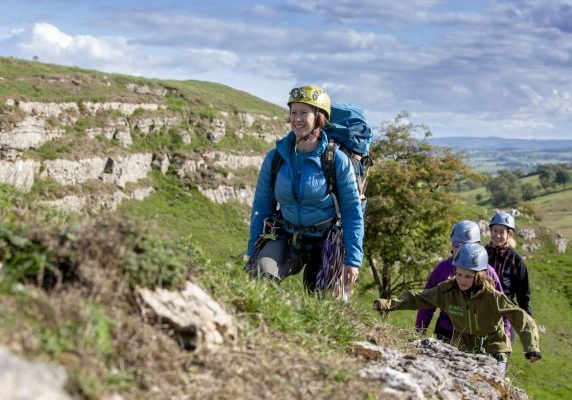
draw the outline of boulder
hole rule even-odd
[[[159,321],[166,323],[174,330],[178,343],[185,349],[192,350],[213,351],[223,345],[233,345],[237,337],[237,331],[230,315],[209,295],[201,288],[197,284],[187,281],[184,289],[180,291],[175,291],[158,288],[152,291],[146,288],[138,288],[138,292],[146,306]]]

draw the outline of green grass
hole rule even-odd
[[[565,235],[568,239],[572,239],[572,188],[568,188],[568,189],[538,197],[534,199],[530,202],[536,207],[544,225]]]
[[[566,254],[560,255],[554,255],[555,250],[553,246],[545,246],[526,260],[530,275],[532,291],[532,306],[535,320],[539,326],[544,326],[546,333],[540,333],[540,343],[543,359],[538,363],[532,365],[526,361],[522,355],[522,346],[515,342],[513,346],[513,355],[510,362],[510,372],[516,376],[515,381],[523,386],[534,399],[567,399],[572,391],[572,383],[569,378],[572,373],[570,362],[572,358],[572,293],[569,286],[572,281],[572,252],[569,248]]]
[[[119,74],[112,74],[72,67],[23,60],[12,58],[0,57],[0,74],[4,79],[0,89],[0,99],[2,104],[7,98],[30,101],[78,102],[87,101],[99,102],[112,101],[137,102],[161,102],[174,111],[190,110],[210,119],[215,116],[215,111],[223,110],[232,113],[243,112],[263,114],[269,117],[282,116],[286,113],[284,109],[244,92],[216,83],[189,80],[185,81],[161,80],[135,77]],[[163,99],[152,96],[141,95],[125,90],[128,83],[142,84],[152,87],[167,88],[171,90]]]
[[[247,215],[245,210],[237,205],[217,205],[208,200],[196,189],[189,190],[182,185],[181,181],[172,175],[164,176],[155,171],[153,175],[158,190],[144,202],[132,201],[122,203],[122,209],[126,215],[165,230],[171,237],[182,241],[207,258],[214,264],[220,265],[244,252],[248,228],[245,222]]]
[[[572,239],[572,188],[558,188],[548,192],[538,188],[538,197],[524,203],[515,207],[526,211],[526,207],[533,207],[535,215],[541,221],[544,226],[559,232],[569,239]],[[474,204],[479,206],[484,210],[489,210],[485,214],[489,219],[493,214],[496,207],[491,206],[490,195],[484,186],[478,188],[459,193],[465,201],[460,204]],[[539,182],[538,175],[533,175],[519,179],[521,184],[528,183],[539,187]]]

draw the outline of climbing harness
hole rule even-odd
[[[263,220],[263,231],[259,236],[256,242],[255,241],[253,252],[245,266],[244,270],[252,276],[255,272],[257,277],[261,274],[256,265],[260,252],[269,240],[276,240],[279,236],[279,231],[285,222],[278,211]]]

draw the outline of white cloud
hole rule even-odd
[[[235,53],[228,51],[209,48],[201,48],[199,49],[187,49],[186,51],[193,64],[194,68],[203,71],[207,71],[211,69],[221,69],[232,68],[236,66],[240,58]]]
[[[133,60],[133,51],[125,38],[117,37],[104,37],[98,38],[87,35],[72,36],[60,31],[56,26],[46,23],[37,23],[27,29],[18,29],[1,42],[7,44],[11,55],[29,59],[33,56],[37,56],[43,61],[65,64],[71,64],[95,68],[104,68],[109,65],[130,65]]]
[[[8,54],[28,58],[39,54],[40,60],[132,74],[178,79],[207,77],[246,90],[258,81],[256,92],[280,104],[286,86],[310,83],[325,85],[334,100],[360,103],[375,122],[391,118],[403,110],[409,111],[419,123],[427,123],[435,132],[492,134],[504,130],[518,135],[539,133],[544,129],[554,134],[565,134],[572,114],[572,81],[569,77],[572,64],[572,0],[491,0],[472,2],[405,0],[398,2],[375,0],[320,0],[281,2],[261,2],[247,10],[243,4],[228,3],[223,12],[208,10],[208,1],[202,7],[182,8],[161,6],[153,0],[154,7],[113,8],[112,13],[95,17],[90,24],[72,30],[65,25],[40,23],[29,28],[14,30],[0,39],[0,48],[8,50]],[[94,35],[93,27],[111,26],[115,36]]]

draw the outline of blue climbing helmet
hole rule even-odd
[[[494,225],[503,225],[510,229],[515,230],[515,221],[513,216],[508,213],[500,211],[495,213],[495,214],[492,218],[489,224],[489,228],[493,226]]]
[[[480,230],[479,226],[475,222],[467,220],[463,220],[454,225],[453,229],[451,233],[450,239],[452,243],[473,243],[480,242]]]
[[[459,268],[475,271],[481,271],[487,269],[488,263],[488,254],[484,247],[476,243],[467,243],[460,248],[453,260],[453,266]]]

